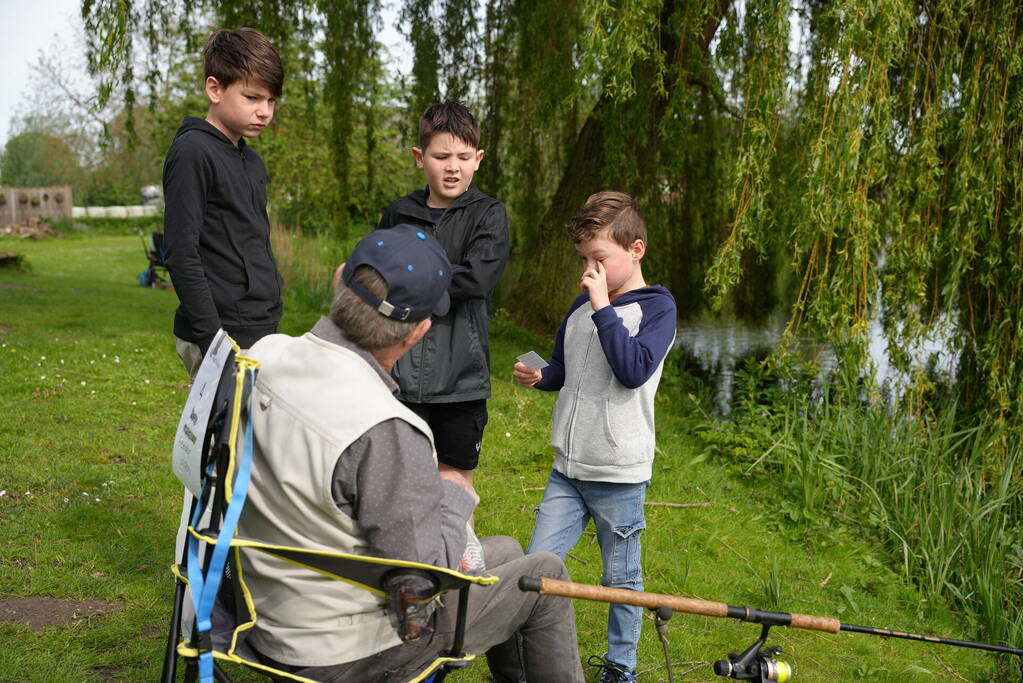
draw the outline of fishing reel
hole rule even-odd
[[[719,660],[714,663],[713,668],[716,675],[739,680],[785,683],[791,680],[794,672],[792,666],[784,661],[775,658],[782,653],[782,648],[778,646],[772,646],[761,649],[767,638],[770,626],[765,624],[757,641],[740,654],[729,653],[727,660]]]

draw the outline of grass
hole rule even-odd
[[[1023,639],[1023,545],[1019,541],[1023,523],[1023,479],[1019,475],[1021,445],[998,428],[975,419],[966,427],[952,402],[913,416],[878,405],[862,405],[857,385],[850,391],[840,379],[829,396],[811,408],[787,395],[767,402],[744,403],[731,424],[711,427],[711,443],[754,476],[765,476],[791,493],[782,504],[791,520],[811,528],[817,520],[849,519],[878,539],[898,560],[902,573],[930,596],[943,598],[976,620],[980,639],[999,644],[1018,645]],[[858,396],[850,402],[842,394]]]
[[[173,587],[169,572],[182,489],[170,471],[170,444],[187,389],[185,373],[174,352],[170,318],[177,302],[172,292],[138,288],[134,277],[146,264],[136,235],[95,234],[36,242],[0,238],[0,249],[24,254],[24,269],[0,269],[0,491],[0,592],[7,595],[106,600],[124,605],[114,614],[34,631],[23,625],[0,624],[0,681],[148,681],[158,679]],[[684,378],[667,378],[657,399],[659,450],[649,502],[690,504],[694,507],[649,506],[643,541],[644,575],[648,591],[839,618],[845,622],[969,639],[974,624],[910,584],[878,540],[841,529],[793,522],[778,501],[789,498],[781,478],[751,477],[711,456],[697,433],[706,420],[686,391]],[[531,348],[546,354],[551,340],[515,327],[499,312],[492,326],[494,390],[481,467],[476,478],[482,501],[475,517],[480,535],[509,534],[525,543],[550,465],[549,424],[553,395],[522,389],[510,380],[513,357]],[[1007,680],[1013,676],[995,658],[979,652],[851,634],[828,634],[775,627],[768,643],[781,645],[802,681],[860,681]],[[755,641],[759,626],[679,613],[671,620],[671,656],[678,681],[714,681],[710,663]],[[603,653],[606,605],[576,602],[581,655]],[[342,254],[296,243],[282,263],[291,284],[292,258],[302,259],[310,281],[329,274]],[[301,333],[316,319],[321,295],[288,294],[283,331]],[[599,550],[588,533],[567,560],[576,581],[598,583],[600,574]],[[650,623],[640,643],[640,682],[667,681],[660,644]],[[485,665],[477,664],[449,680],[470,683],[488,680]],[[240,680],[264,680],[246,673]]]

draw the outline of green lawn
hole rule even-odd
[[[148,681],[158,679],[173,588],[170,572],[182,488],[169,470],[170,444],[187,388],[185,373],[174,352],[170,321],[177,300],[172,292],[140,288],[134,278],[145,263],[137,236],[108,235],[43,241],[0,239],[0,249],[25,255],[26,269],[0,269],[0,526],[0,595],[109,600],[123,607],[111,614],[35,631],[24,625],[0,624],[0,681]],[[649,506],[644,537],[644,572],[647,590],[742,605],[836,617],[845,622],[969,639],[971,625],[906,584],[871,541],[842,530],[803,531],[782,520],[771,480],[746,478],[701,453],[691,433],[702,418],[684,392],[665,390],[658,397],[659,453],[648,501],[699,504],[692,507]],[[509,377],[514,356],[532,348],[546,356],[550,342],[510,325],[499,315],[493,326],[494,396],[477,484],[482,500],[476,516],[479,535],[510,534],[525,543],[551,460],[547,443],[552,396],[518,387]],[[769,643],[781,645],[802,681],[855,681],[1012,680],[1014,675],[993,657],[973,651],[853,634],[831,634],[774,628]],[[754,642],[759,626],[679,613],[671,622],[671,656],[678,681],[716,681],[709,663]],[[602,654],[606,611],[603,604],[577,602],[581,655]],[[662,651],[651,622],[640,645],[640,682],[667,681]],[[567,563],[575,581],[599,582],[599,552],[590,533],[571,555]],[[301,333],[317,316],[317,312],[287,310],[283,330]],[[477,664],[450,681],[487,681],[485,665]]]

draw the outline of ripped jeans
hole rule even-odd
[[[640,556],[640,535],[645,526],[643,506],[649,482],[629,484],[584,481],[567,477],[552,470],[540,504],[536,507],[536,517],[527,553],[542,551],[552,552],[563,559],[578,541],[591,518],[594,522],[602,559],[602,586],[635,590],[643,590]],[[643,607],[611,604],[608,617],[608,659],[632,670],[636,667],[638,642],[642,623]]]

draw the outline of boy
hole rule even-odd
[[[395,365],[394,376],[400,388],[399,399],[431,426],[441,471],[455,470],[470,483],[479,458],[482,436],[488,417],[486,400],[491,394],[488,331],[490,299],[509,257],[508,221],[503,203],[484,194],[471,181],[485,153],[479,146],[479,126],[469,110],[460,102],[446,102],[429,107],[420,120],[419,146],[412,149],[413,158],[426,177],[427,186],[392,202],[379,220],[378,230],[405,223],[415,225],[434,236],[442,245],[451,264],[450,309],[446,316],[436,317],[427,335]]]
[[[517,362],[513,374],[518,383],[547,391],[560,390],[554,410],[552,442],[556,457],[538,512],[527,552],[550,551],[564,558],[578,540],[591,517],[594,521],[603,563],[602,585],[633,590],[643,590],[640,562],[640,533],[645,526],[643,505],[654,458],[654,398],[666,355],[675,337],[676,307],[672,295],[662,286],[646,286],[640,266],[646,250],[646,227],[632,199],[621,192],[603,192],[592,195],[567,228],[583,263],[582,293],[573,303],[559,329],[549,365],[539,371]],[[608,613],[608,653],[600,659],[601,683],[635,681],[636,652],[642,623],[642,607],[612,604]]]
[[[255,29],[216,30],[204,45],[205,92],[211,104],[205,119],[186,116],[168,152],[164,167],[166,261],[180,305],[175,313],[174,331],[178,353],[193,380],[204,355],[219,328],[224,328],[244,350],[276,329],[282,313],[282,280],[270,247],[265,168],[261,159],[246,143],[245,138],[255,138],[272,121],[276,101],[282,91],[284,76],[281,60],[272,44]]]

